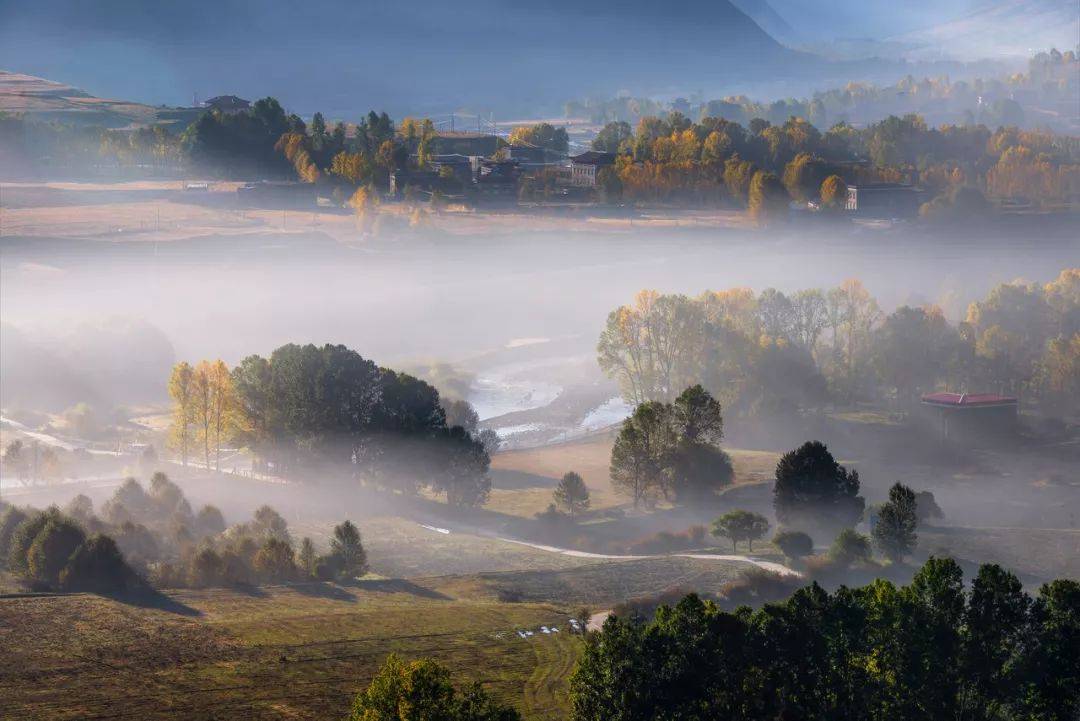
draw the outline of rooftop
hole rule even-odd
[[[877,182],[873,183],[853,183],[848,185],[849,188],[855,188],[861,190],[912,190],[916,187],[910,184],[893,182]]]
[[[210,107],[220,106],[229,107],[246,107],[250,106],[250,102],[235,95],[218,96],[208,99],[203,102],[203,106]]]
[[[576,164],[587,165],[606,165],[615,163],[615,155],[611,153],[596,151],[588,151],[579,155],[571,157],[571,161]]]
[[[942,392],[922,396],[922,402],[926,404],[951,407],[979,407],[1017,405],[1017,398],[1013,397],[994,394],[967,394]]]

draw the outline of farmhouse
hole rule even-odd
[[[579,155],[571,157],[571,185],[585,187],[595,187],[598,173],[601,167],[613,165],[616,157],[613,153],[594,151],[588,151]]]
[[[491,134],[445,131],[439,131],[432,142],[432,150],[438,154],[459,154],[467,156],[490,156],[496,153],[503,141],[497,136]]]
[[[229,114],[241,112],[249,109],[251,105],[249,101],[233,95],[215,96],[201,103],[203,107],[211,110],[215,110],[224,113]]]
[[[915,218],[923,201],[923,192],[915,186],[902,183],[849,184],[846,205],[846,209],[860,216],[876,218]]]
[[[939,425],[942,440],[974,441],[1010,435],[1016,431],[1018,420],[1018,401],[1015,397],[992,394],[974,394],[941,392],[925,395],[921,400],[924,410]]]
[[[552,167],[559,167],[565,163],[565,154],[546,148],[524,143],[510,145],[506,149],[506,159],[517,161],[522,169],[542,169]]]

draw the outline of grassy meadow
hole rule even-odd
[[[578,640],[566,633],[518,638],[514,629],[537,629],[541,624],[566,626],[566,611],[553,604],[464,601],[402,581],[361,581],[356,588],[325,585],[262,588],[249,594],[230,590],[176,591],[145,607],[90,595],[30,596],[0,600],[0,646],[8,650],[0,672],[0,693],[7,718],[90,719],[167,719],[180,712],[190,718],[330,719],[344,716],[356,692],[365,686],[389,653],[435,657],[453,669],[459,681],[480,679],[500,698],[517,706],[531,720],[564,718],[566,680],[576,656]]]

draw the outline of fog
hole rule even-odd
[[[764,235],[759,232],[644,229],[618,232],[485,233],[475,237],[450,234],[420,240],[387,238],[346,247],[319,233],[203,238],[165,242],[16,241],[5,244],[2,281],[3,321],[26,333],[70,334],[81,324],[119,317],[145,321],[163,332],[179,358],[220,357],[232,364],[249,353],[266,353],[285,342],[341,342],[384,364],[432,359],[458,361],[504,347],[517,338],[572,339],[577,350],[590,352],[608,312],[644,288],[687,294],[733,287],[790,291],[810,287],[831,287],[850,277],[859,278],[887,311],[901,304],[940,304],[953,322],[961,318],[968,304],[999,283],[1019,279],[1048,281],[1080,247],[1068,237],[968,239],[960,232],[924,237],[901,230],[878,234],[786,230]]]
[[[0,0],[0,653],[0,716],[7,718],[405,718],[601,721],[653,718],[1077,718],[1080,618],[1080,7],[1077,0],[692,0],[673,7],[651,1],[240,0]]]
[[[695,295],[704,290],[748,286],[756,292],[772,287],[789,293],[802,288],[835,286],[849,278],[859,278],[887,312],[900,305],[939,304],[953,323],[962,319],[968,305],[999,283],[1020,278],[1042,282],[1052,279],[1080,248],[1070,233],[1044,233],[1042,237],[976,237],[957,230],[928,236],[901,228],[883,232],[829,229],[757,231],[630,227],[617,231],[587,230],[387,235],[345,245],[317,230],[161,241],[13,240],[4,243],[1,289],[5,406],[59,411],[80,402],[96,402],[102,410],[128,403],[164,407],[166,377],[173,361],[221,358],[231,366],[252,353],[264,355],[285,343],[342,343],[384,366],[410,368],[445,362],[464,375],[468,396],[484,418],[546,406],[568,388],[597,385],[590,404],[603,424],[616,422],[627,406],[605,404],[619,392],[596,368],[594,346],[607,314],[644,288]],[[1005,509],[991,497],[962,503],[967,487],[939,496],[962,507],[966,523],[1040,521],[1046,508]],[[878,471],[863,474],[873,497],[895,480],[896,450],[867,455],[860,439],[837,434],[828,439]],[[802,427],[741,433],[736,421],[730,427],[738,440],[763,448],[797,444]],[[504,422],[512,432],[535,419]]]

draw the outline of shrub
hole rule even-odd
[[[122,506],[135,518],[144,519],[152,510],[155,504],[135,478],[128,477],[105,505],[118,504]]]
[[[567,512],[573,521],[575,516],[587,510],[590,505],[590,494],[581,476],[575,472],[572,471],[565,473],[553,494],[556,505]]]
[[[893,561],[898,561],[913,550],[917,539],[916,529],[918,524],[916,495],[914,491],[897,482],[889,491],[889,501],[879,508],[876,521],[872,533],[874,543],[886,557]]]
[[[315,577],[321,581],[335,581],[342,572],[343,566],[342,559],[334,553],[326,556],[319,557],[315,565]]]
[[[59,517],[59,511],[54,507],[46,511],[34,513],[26,517],[15,529],[11,536],[8,549],[8,568],[15,573],[28,573],[28,552],[37,535],[44,527],[51,518]]]
[[[449,671],[432,659],[422,659],[406,662],[391,654],[368,688],[357,694],[348,721],[370,721],[402,719],[429,719],[443,721],[520,721],[520,715],[512,708],[503,706],[490,697],[477,682],[459,692],[451,683]]]
[[[652,617],[656,610],[662,606],[674,606],[691,591],[678,585],[653,594],[635,597],[617,604],[612,608],[612,615],[627,619]],[[586,613],[584,622],[581,626],[586,626],[589,617]]]
[[[330,543],[332,555],[339,556],[341,563],[341,569],[340,573],[350,578],[364,575],[367,571],[367,559],[366,552],[362,544],[361,534],[355,525],[347,520],[335,527]]]
[[[627,547],[628,552],[634,554],[645,554],[666,553],[685,548],[689,538],[667,531],[661,531],[652,535],[644,537],[633,542]]]
[[[788,558],[795,560],[801,559],[810,555],[813,551],[813,542],[810,536],[804,532],[796,531],[782,531],[774,535],[773,542]]]
[[[265,538],[270,537],[291,543],[286,521],[278,512],[268,505],[263,505],[255,511],[254,518],[251,526],[254,533]]]
[[[555,503],[550,503],[544,511],[535,513],[534,516],[546,529],[550,530],[559,529],[570,524],[570,519],[568,515],[559,510]]]
[[[27,519],[26,513],[13,506],[8,506],[0,516],[0,567],[6,566],[13,537],[17,528]]]
[[[289,544],[277,538],[269,538],[254,556],[254,569],[259,579],[265,582],[278,583],[290,580],[296,576],[296,569],[293,550]]]
[[[112,525],[120,525],[128,522],[132,522],[136,518],[127,507],[122,503],[113,498],[105,502],[102,507],[102,518],[108,523]]]
[[[160,557],[160,552],[157,541],[153,533],[145,526],[127,521],[116,530],[114,538],[116,544],[124,556],[136,565],[142,566],[157,561]]]
[[[179,588],[187,585],[188,579],[182,568],[169,562],[160,562],[149,565],[147,571],[149,583],[155,588]]]
[[[919,526],[929,525],[931,521],[944,518],[944,513],[938,504],[932,492],[928,491],[916,492],[916,510]]]
[[[870,540],[867,536],[860,534],[852,529],[844,529],[839,534],[830,548],[829,553],[829,558],[838,563],[845,565],[850,565],[856,562],[865,562],[870,560],[872,553]]]
[[[690,540],[695,547],[702,545],[709,530],[703,525],[693,525],[688,530],[688,535]]]
[[[219,509],[212,505],[205,505],[197,514],[194,524],[200,536],[216,535],[225,531],[226,527],[225,521],[222,513]]]
[[[318,558],[313,542],[309,537],[303,537],[301,544],[301,548],[297,560],[299,568],[307,577],[314,577],[316,574],[316,569]]]
[[[191,517],[191,509],[181,489],[162,472],[158,471],[153,474],[150,481],[149,497],[155,506],[157,515],[164,518],[179,513],[186,518]]]
[[[76,551],[85,540],[85,535],[81,528],[71,520],[58,515],[49,519],[35,537],[27,553],[27,570],[34,579],[49,584],[56,584],[59,580],[60,574]]]
[[[220,584],[233,586],[242,585],[251,585],[255,583],[256,577],[253,567],[253,561],[254,555],[247,555],[232,549],[227,549],[220,554],[222,567]]]
[[[223,579],[224,571],[224,564],[220,555],[211,548],[206,548],[195,554],[191,561],[188,577],[190,585],[196,587],[208,587],[220,585]]]
[[[78,547],[60,574],[60,583],[65,589],[109,593],[119,592],[125,589],[134,575],[128,566],[116,544],[110,537],[98,534],[88,539]]]
[[[786,598],[802,583],[800,578],[777,573],[754,567],[743,571],[739,579],[727,583],[721,586],[719,593],[722,605],[729,608],[735,608],[742,605],[757,606]]]
[[[89,497],[83,494],[79,494],[73,498],[65,508],[65,514],[79,522],[85,524],[93,518],[93,502]]]

